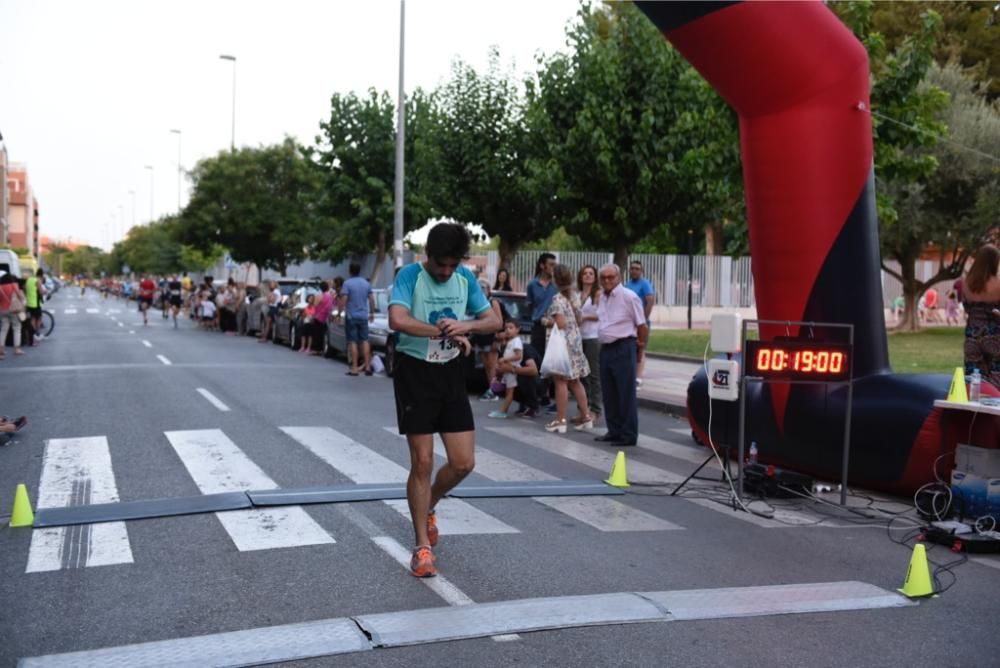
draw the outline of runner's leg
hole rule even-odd
[[[431,474],[433,470],[433,434],[408,434],[407,438],[411,459],[411,466],[407,484],[407,498],[415,533],[415,546],[430,545],[427,530],[427,516],[431,507],[432,492],[431,479]]]
[[[447,455],[447,463],[439,469],[431,489],[429,509],[433,509],[437,503],[442,498],[473,471],[475,464],[474,446],[475,440],[475,431],[441,433]],[[431,454],[433,454],[433,447],[431,438]]]

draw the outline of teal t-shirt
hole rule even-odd
[[[440,283],[426,271],[421,263],[415,263],[400,270],[393,284],[390,305],[400,305],[406,307],[413,318],[429,324],[434,324],[442,318],[461,320],[467,313],[476,316],[491,308],[482,291],[473,273],[460,265],[446,282]],[[453,359],[453,355],[438,355],[434,352],[439,348],[443,351],[448,347],[445,340],[416,337],[400,332],[397,350],[419,359],[434,362],[445,362]]]

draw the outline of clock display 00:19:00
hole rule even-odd
[[[771,342],[747,341],[749,374],[769,377],[838,379],[847,377],[850,373],[849,358],[849,346],[818,343],[788,342]]]

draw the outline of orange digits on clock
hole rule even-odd
[[[758,351],[757,358],[757,368],[761,370],[771,370],[771,350],[769,349],[763,348]]]
[[[804,372],[812,372],[814,369],[814,352],[806,350],[808,351],[803,351],[802,358],[803,365],[801,370]]]
[[[843,367],[843,353],[839,352],[832,352],[830,360],[830,373],[840,373]]]
[[[826,373],[829,367],[829,363],[830,351],[822,351],[817,354],[816,367],[816,371],[820,373]]]

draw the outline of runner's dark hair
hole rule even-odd
[[[456,223],[440,223],[430,230],[425,247],[427,256],[434,259],[449,258],[461,260],[468,257],[471,240],[469,233],[463,225]]]
[[[352,277],[360,275],[361,269],[361,265],[356,262],[352,262],[349,267],[349,272]]]

